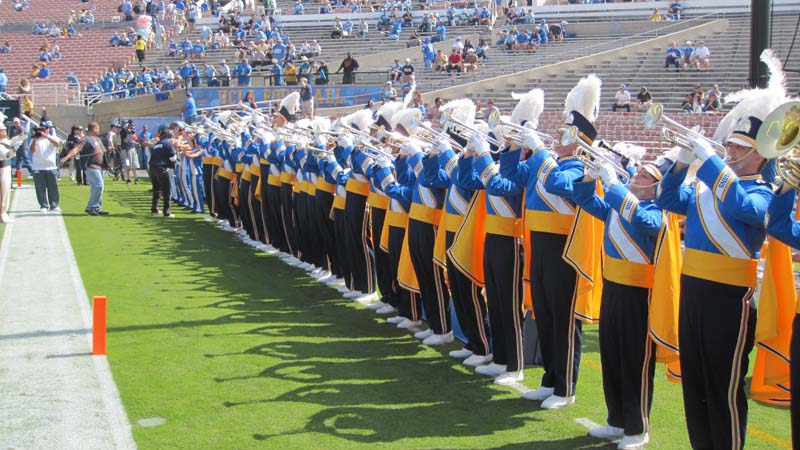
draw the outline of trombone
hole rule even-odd
[[[417,133],[416,137],[425,142],[433,146],[437,145],[437,142],[444,139],[452,146],[455,151],[460,152],[464,152],[464,147],[445,132],[438,131],[434,129],[426,123],[422,122],[416,126],[424,132],[423,134]]]
[[[498,111],[494,109],[487,119],[490,130],[493,130],[498,124],[514,131],[506,136],[508,140],[517,145],[522,146],[524,142],[524,134],[528,132],[535,132],[543,142],[545,147],[552,148],[556,140],[553,136],[525,126],[518,125],[503,119]]]
[[[445,120],[440,120],[440,122],[445,124],[443,128],[447,129],[449,127],[452,132],[466,140],[469,141],[476,136],[480,135],[484,135],[484,137],[489,144],[494,145],[499,149],[492,153],[497,153],[504,147],[502,143],[483,132],[477,129],[473,126],[467,124],[443,112],[442,117]]]
[[[627,185],[630,180],[630,174],[619,166],[619,162],[608,153],[621,157],[621,156],[612,150],[602,149],[588,143],[580,138],[578,130],[576,126],[571,126],[566,129],[562,138],[561,143],[564,147],[571,144],[578,144],[573,152],[573,156],[583,162],[586,167],[597,169],[601,163],[607,163],[614,169],[621,183]]]
[[[693,149],[689,141],[692,139],[702,139],[707,141],[721,158],[725,161],[728,159],[727,149],[721,144],[705,136],[696,130],[688,128],[667,116],[663,112],[663,104],[657,103],[651,106],[645,114],[644,119],[644,125],[648,128],[655,128],[658,124],[663,122],[664,125],[661,130],[662,139],[674,145],[690,150]]]
[[[347,124],[340,123],[341,128],[361,138],[359,144],[363,146],[368,152],[372,152],[374,156],[383,156],[393,160],[396,156],[393,153],[383,150],[376,146],[368,143],[377,140],[370,133],[359,130]],[[341,134],[338,131],[337,134]]]

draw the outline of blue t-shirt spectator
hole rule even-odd
[[[237,81],[240,86],[249,86],[251,83],[251,78],[252,68],[246,61],[242,61],[234,70],[234,74],[238,76]]]
[[[192,69],[190,65],[189,64],[185,64],[180,68],[179,73],[181,77],[186,81],[189,77],[191,73]]]
[[[286,47],[283,43],[278,43],[273,46],[272,50],[273,58],[278,59],[276,60],[281,61],[284,59],[286,51]]]
[[[196,43],[193,47],[193,52],[195,57],[199,57],[203,55],[205,51],[205,47],[206,46],[201,43]]]
[[[283,79],[284,71],[283,69],[279,61],[279,63],[273,65],[271,70],[273,75],[273,84],[280,86],[284,85],[284,77]]]
[[[446,29],[445,24],[441,23],[435,28],[437,39],[440,41],[444,41],[446,38]]]
[[[188,123],[192,121],[194,117],[197,113],[195,100],[193,98],[189,93],[184,105],[183,114],[184,121]]]
[[[115,47],[119,46],[120,44],[120,38],[117,33],[113,33],[115,34],[110,38],[109,42],[110,46]]]
[[[45,65],[39,69],[39,78],[44,79],[48,78],[50,75],[50,68]]]

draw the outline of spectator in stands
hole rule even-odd
[[[422,113],[424,118],[426,114],[426,108],[421,94],[418,90],[413,93],[413,98],[410,107],[419,109]]]
[[[716,83],[715,83],[712,88],[706,94],[709,98],[712,94],[715,95],[718,99],[722,98],[722,94],[718,84]]]
[[[208,87],[218,87],[220,84],[217,78],[217,72],[215,68],[207,62],[204,64],[203,75],[205,79]]]
[[[720,101],[716,94],[712,92],[708,97],[703,106],[702,111],[705,112],[718,112],[722,106]]]
[[[0,69],[0,93],[6,93],[7,89],[8,81],[8,77],[4,71],[4,70],[1,66]]]
[[[292,60],[287,60],[284,66],[285,81],[287,85],[293,86],[299,84],[298,78],[298,74],[297,67],[290,61]]]
[[[118,7],[118,11],[124,14],[125,18],[125,21],[133,21],[133,8],[132,4],[130,0],[123,0],[122,4]]]
[[[80,86],[80,83],[78,77],[71,71],[66,74],[67,82],[68,86],[73,87]]]
[[[669,7],[669,11],[671,15],[671,20],[680,20],[682,16],[683,12],[683,7],[680,1],[674,0]]]
[[[0,54],[4,54],[11,53],[12,49],[12,47],[8,41],[7,41],[1,46],[0,47]]]
[[[237,76],[237,82],[238,86],[250,86],[252,77],[251,76],[252,72],[252,68],[249,63],[247,59],[242,59],[239,65],[238,64],[232,73]],[[278,62],[273,58],[273,64]]]
[[[342,26],[342,37],[347,37],[352,36],[354,25],[352,21],[348,18],[344,23]]]
[[[396,82],[400,81],[403,73],[403,64],[400,63],[399,59],[395,59],[389,70],[389,77],[390,81]]]
[[[691,62],[694,51],[691,41],[685,41],[685,47],[681,49],[682,57],[682,65],[684,70],[688,69],[689,65]]]
[[[496,111],[499,115],[500,112],[493,100],[494,99],[489,99],[487,102],[486,107],[483,111],[483,119],[487,121],[491,114]]]
[[[435,30],[436,34],[435,41],[437,42],[441,42],[446,40],[446,28],[443,22],[438,24]]]
[[[392,81],[387,81],[385,86],[381,94],[381,100],[384,102],[395,100],[397,96],[397,91],[393,86]]]
[[[302,103],[302,107],[308,119],[314,119],[314,96],[313,91],[306,78],[300,78],[300,99]]]
[[[658,8],[654,8],[652,13],[650,17],[650,21],[654,21],[655,22],[663,20],[663,17],[659,11]]]
[[[651,94],[644,85],[640,90],[640,91],[637,95],[637,111],[646,111],[653,103]]]
[[[424,65],[426,69],[432,69],[436,54],[435,50],[430,37],[426,37],[424,43],[421,48],[423,56]]]
[[[142,36],[138,36],[135,43],[135,47],[136,55],[139,65],[142,66],[145,60],[145,53],[147,44]]]
[[[170,42],[168,48],[168,56],[171,57],[177,57],[178,55],[178,49],[179,49],[177,44],[174,40],[170,40]]]
[[[415,81],[413,76],[405,76],[400,90],[400,94],[404,102],[406,101],[408,93],[409,95],[415,87]]]
[[[324,60],[320,60],[318,64],[314,63],[316,68],[314,72],[316,76],[315,81],[315,85],[324,85],[328,84],[329,80],[329,70]]]
[[[479,59],[488,59],[487,56],[490,46],[488,42],[482,38],[480,38],[479,41],[478,45],[476,49],[476,55],[477,55]]]
[[[680,48],[678,48],[674,40],[667,49],[666,54],[665,65],[665,69],[668,69],[671,64],[676,68],[676,72],[680,69],[682,61],[682,53]]]
[[[196,42],[193,47],[193,58],[200,59],[204,59],[205,57],[205,46],[201,40],[196,40]]]
[[[412,65],[411,60],[410,58],[406,58],[405,63],[402,68],[402,72],[403,76],[408,77],[413,77],[415,74],[415,68],[413,64]]]
[[[402,30],[402,23],[399,18],[394,18],[394,19],[390,33],[388,36],[390,40],[399,40],[400,34]]]
[[[227,64],[225,59],[221,59],[218,74],[221,79],[221,84],[224,88],[230,86],[230,80],[232,72],[230,68]]]
[[[298,76],[302,78],[306,78],[310,84],[310,79],[312,72],[312,67],[309,60],[306,56],[301,56],[301,63],[298,69]]]
[[[277,59],[273,59],[272,62],[271,73],[272,71],[272,84],[276,86],[280,86],[284,85],[284,69],[281,64]]]
[[[695,50],[692,56],[692,60],[697,70],[700,71],[702,66],[706,72],[710,67],[710,50],[705,46],[705,42],[701,40],[698,47]]]
[[[196,22],[198,18],[199,14],[199,10],[198,6],[194,2],[190,2],[186,10],[186,16],[189,28],[189,31],[193,32],[195,30]]]
[[[359,24],[358,28],[357,37],[362,38],[366,38],[368,34],[369,29],[369,25],[368,24],[364,18],[361,18]]]
[[[319,12],[321,14],[330,14],[332,13],[332,9],[329,1],[327,0],[323,0],[323,1],[320,7]]]
[[[438,124],[440,119],[441,113],[440,109],[443,104],[443,101],[441,97],[436,97],[434,101],[434,105],[429,108],[426,114],[426,118],[435,124]]]
[[[628,87],[624,84],[621,84],[618,91],[616,92],[614,101],[612,104],[612,111],[616,112],[618,108],[624,108],[627,112],[631,112],[631,107],[630,103],[631,97],[630,92],[625,88]]]
[[[344,72],[342,82],[342,84],[356,84],[356,79],[355,74],[359,67],[359,65],[356,59],[352,58],[350,52],[348,52],[346,58],[341,62],[339,67],[335,73]]]
[[[109,45],[112,47],[116,47],[120,46],[121,39],[118,32],[114,32],[112,37],[111,37],[109,41]]]
[[[681,105],[681,110],[686,113],[692,113],[694,110],[694,105],[693,107],[694,99],[694,95],[692,94],[687,94],[683,101]]]
[[[304,5],[301,0],[297,0],[294,6],[294,14],[296,15],[300,15],[304,14],[304,9],[305,9]]]
[[[478,66],[478,58],[475,52],[474,48],[469,48],[466,55],[464,58],[463,63],[464,72],[473,72],[477,70]]]
[[[38,73],[38,78],[41,79],[46,79],[50,76],[51,72],[46,62],[42,62],[41,64],[40,62],[40,67]]]
[[[316,39],[312,40],[311,44],[309,48],[310,48],[311,55],[308,57],[317,57],[321,56],[322,49],[321,46]]]
[[[463,53],[464,48],[464,44],[461,37],[457,36],[451,48],[457,50],[459,53]]]
[[[455,48],[453,48],[448,58],[448,62],[446,68],[447,73],[449,74],[453,72],[461,73],[463,69],[462,64],[462,57],[460,52]]]
[[[439,49],[434,60],[434,70],[437,72],[445,72],[448,61],[447,58],[441,49]]]
[[[193,124],[195,120],[197,113],[197,109],[195,101],[191,92],[187,92],[186,97],[182,111],[183,120],[188,124]]]

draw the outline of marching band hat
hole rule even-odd
[[[597,118],[599,113],[599,107],[600,93],[602,82],[595,74],[591,74],[586,77],[581,79],[578,83],[569,93],[565,101],[565,105],[564,114],[566,115],[565,124],[569,126],[573,126],[577,127],[580,137],[586,142],[590,144],[594,141],[598,134],[593,124]]]

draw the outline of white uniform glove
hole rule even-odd
[[[416,144],[412,142],[406,142],[400,146],[400,154],[406,156],[411,156],[421,152],[420,148]]]
[[[438,155],[448,151],[452,151],[452,146],[447,138],[442,138],[437,141],[436,145],[431,148],[430,153],[432,155]]]
[[[316,135],[314,143],[317,148],[324,149],[327,147],[327,137],[321,134],[317,136]]]
[[[715,154],[715,152],[709,141],[706,139],[698,138],[694,138],[689,141],[692,146],[692,149],[696,157],[702,161],[705,161],[713,155]]]
[[[336,156],[332,154],[328,154],[326,158],[329,163],[335,163],[337,162],[335,157]]]
[[[595,165],[592,165],[587,169],[586,176],[596,180],[601,178],[599,170],[599,166]]]
[[[340,146],[344,148],[353,146],[353,141],[351,137],[347,135],[346,135],[339,137],[338,141],[339,145]]]
[[[468,145],[478,156],[482,156],[490,152],[490,146],[482,134],[478,133],[475,133],[470,141]]]
[[[384,168],[388,168],[392,166],[392,163],[387,156],[380,156],[376,158],[376,163],[379,167]]]
[[[678,162],[688,165],[692,164],[697,158],[694,152],[685,148],[681,148],[678,153]]]
[[[539,135],[535,131],[531,130],[526,133],[524,139],[524,147],[535,151],[544,148],[544,144]]]
[[[611,165],[607,163],[600,163],[598,170],[598,175],[605,185],[605,186],[609,188],[620,183],[617,173]]]

